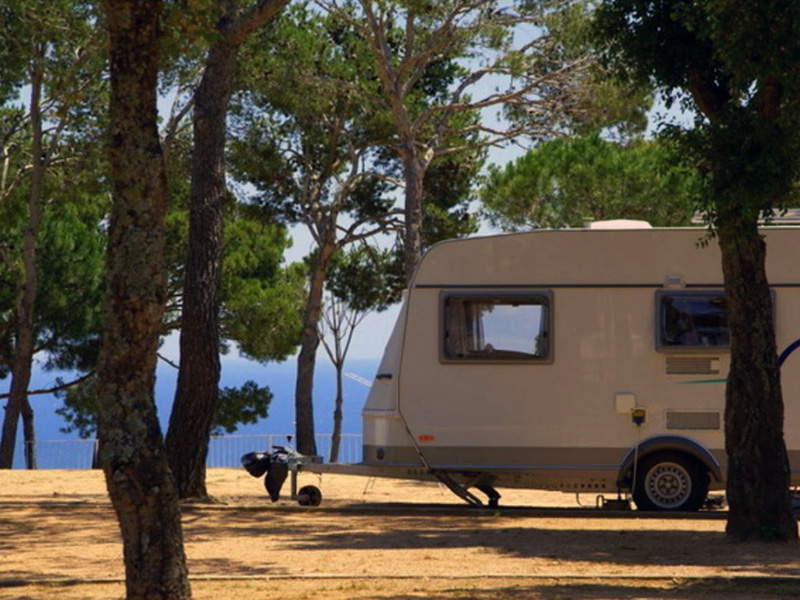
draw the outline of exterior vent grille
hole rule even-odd
[[[719,359],[711,357],[675,356],[667,356],[666,361],[667,374],[681,374],[694,375],[719,374]]]
[[[696,430],[701,429],[716,430],[720,429],[720,413],[709,411],[666,411],[666,419],[667,429],[692,429]]]

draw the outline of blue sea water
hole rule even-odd
[[[296,375],[296,361],[291,359],[284,362],[264,364],[235,357],[222,357],[221,387],[237,387],[249,380],[269,387],[273,395],[267,418],[251,425],[241,425],[235,435],[280,434],[281,441],[284,435],[293,433],[295,428],[294,394]],[[372,381],[378,364],[378,359],[353,359],[346,363],[345,370],[350,376],[344,378],[344,396],[342,433],[361,434],[361,413],[369,388],[357,379]],[[336,384],[334,367],[320,354],[317,361],[314,383],[314,419],[316,433],[332,433]],[[78,433],[63,433],[65,422],[55,411],[61,406],[61,401],[51,394],[31,396],[37,437],[40,442],[78,440]],[[177,370],[161,361],[157,370],[156,405],[162,432],[166,432],[177,379]],[[39,448],[39,464],[51,468],[71,468],[59,456],[43,456],[42,453],[56,453],[60,445],[42,443]],[[69,380],[69,374],[48,372],[35,367],[31,389],[44,389],[54,385],[57,376]],[[24,467],[22,453],[18,450],[15,454],[15,469]],[[21,425],[18,431],[18,448],[22,447]],[[1,382],[7,388],[8,380]]]

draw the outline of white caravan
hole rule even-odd
[[[490,506],[498,503],[497,487],[525,487],[583,493],[631,493],[638,507],[647,510],[698,510],[710,489],[723,489],[726,470],[723,417],[725,382],[731,359],[718,244],[702,244],[706,231],[700,228],[654,229],[643,223],[613,222],[587,229],[549,230],[448,241],[433,247],[423,259],[411,283],[363,411],[363,464],[348,472],[407,478],[436,477],[469,503],[480,504],[470,487],[487,493]],[[773,227],[763,230],[768,245],[767,272],[773,292],[778,351],[781,355],[786,437],[794,485],[800,483],[800,354],[792,352],[800,345],[800,227]]]

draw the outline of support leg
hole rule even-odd
[[[478,485],[477,488],[482,492],[487,495],[488,499],[488,506],[491,508],[497,508],[499,505],[499,500],[501,496],[497,490],[493,487],[489,485]]]

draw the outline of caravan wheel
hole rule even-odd
[[[645,457],[640,463],[636,475],[636,486],[633,493],[633,497],[639,510],[648,511],[697,511],[703,504],[707,495],[709,484],[709,474],[695,459],[680,453],[659,453]]]

